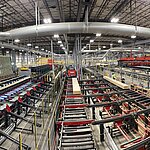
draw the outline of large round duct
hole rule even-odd
[[[57,23],[47,24],[43,24],[36,26],[32,26],[24,27],[16,29],[11,30],[6,32],[2,32],[0,33],[0,37],[6,38],[7,37],[14,39],[15,38],[22,38],[38,36],[47,36],[55,34],[59,34],[78,33],[99,33],[111,35],[130,36],[134,34],[135,34],[135,26],[122,24],[110,23],[94,22],[90,22],[87,24],[84,22],[69,22],[67,23]],[[137,27],[136,34],[138,36],[147,38],[150,37],[150,30],[149,28],[141,27]]]

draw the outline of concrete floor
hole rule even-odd
[[[35,134],[30,131],[23,131],[23,130],[21,131],[20,129],[16,129],[16,130],[12,132],[11,136],[16,139],[19,140],[19,133],[22,133],[22,142],[27,145],[31,147],[32,150],[35,150]],[[43,144],[43,139],[45,138],[48,127],[49,123],[49,119],[48,114],[44,114],[44,118],[45,125],[44,129],[43,127],[38,127],[36,128],[37,132],[37,141],[38,147],[44,146],[44,150],[48,150],[48,145],[46,142],[45,145],[41,145]],[[18,145],[17,145],[13,143],[9,140],[5,140],[5,142],[0,146],[7,149],[8,150],[18,150]],[[21,128],[32,129],[31,124],[27,123],[24,121],[22,121],[19,125],[18,127]],[[32,110],[26,118],[33,120],[33,112]],[[37,123],[41,123],[42,125],[43,119],[43,118],[37,117],[36,119]],[[38,150],[40,150],[39,148]]]

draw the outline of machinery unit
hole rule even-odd
[[[137,66],[150,66],[150,56],[144,56],[140,57],[132,57],[122,58],[118,60],[119,67],[120,66],[128,67]]]
[[[67,67],[67,76],[70,77],[76,77],[77,75],[77,73],[75,69],[75,68],[71,65]]]
[[[32,126],[34,126],[34,121],[30,120],[31,119],[25,118],[30,114],[31,114],[32,110],[36,110],[37,114],[41,117],[42,109],[38,106],[40,106],[42,102],[41,100],[45,93],[50,90],[52,86],[51,82],[48,77],[44,77],[48,75],[46,74],[42,74],[46,72],[39,72],[41,73],[37,76],[33,78],[25,76],[22,76],[16,77],[0,83],[0,136],[0,144],[1,146],[2,145],[6,139],[8,139],[13,142],[17,144],[19,144],[17,140],[10,136],[11,133],[15,130],[22,129],[19,127],[22,121],[26,122],[27,123]],[[23,148],[28,149],[30,149],[30,146],[26,145],[23,142]],[[36,126],[39,128],[41,127],[41,123],[36,122]],[[44,101],[44,103],[45,107],[47,102],[48,104],[48,100]],[[30,128],[25,130],[30,132]],[[34,69],[39,71],[40,70],[34,67]],[[32,127],[32,133],[34,132]],[[0,149],[1,149],[1,147],[0,145]],[[45,66],[44,69],[45,71]]]

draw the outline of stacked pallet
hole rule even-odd
[[[12,76],[13,74],[11,63],[10,57],[6,56],[0,56],[0,78],[3,79],[7,78]]]
[[[131,85],[131,89],[139,93],[141,93],[149,97],[150,97],[150,89],[143,88],[143,87],[132,84]]]

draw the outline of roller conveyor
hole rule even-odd
[[[38,101],[41,100],[41,96],[47,91],[47,87],[46,89],[45,86],[48,87],[48,85],[42,84],[44,82],[40,82],[38,81],[35,83],[31,82],[30,77],[25,77],[25,81],[23,77],[23,79],[18,79],[10,84],[0,88],[0,103],[1,101],[0,110],[0,123],[1,121],[0,127],[5,133],[9,135],[16,129],[20,129],[19,127],[21,122],[23,121],[23,123],[22,124],[26,122],[29,126],[33,126],[35,122],[30,119],[30,120],[27,118],[26,117],[29,113],[33,113],[32,110],[33,109],[37,111],[40,111],[39,115],[41,115],[41,109],[37,108],[40,104],[41,106],[41,101],[38,105]],[[0,139],[0,144],[1,144],[9,137],[3,136],[1,136]],[[37,86],[40,84],[41,84],[43,90],[40,93],[40,87]],[[40,128],[42,124],[38,123],[37,123],[37,127]],[[26,130],[30,131],[28,132],[34,132],[27,128]],[[9,107],[10,111],[7,111],[7,107]],[[52,86],[49,86],[48,90],[50,90],[50,87]],[[15,143],[12,139],[11,141],[14,143]],[[21,101],[19,100],[20,98],[21,100]],[[38,91],[39,93],[37,94]],[[34,98],[34,102],[33,100]]]
[[[65,98],[64,103],[61,108],[62,110],[62,118],[63,120],[60,128],[60,132],[58,149],[61,150],[86,150],[90,149],[91,150],[95,150],[95,147],[92,132],[91,128],[89,124],[81,124],[85,121],[88,120],[85,109],[84,107],[71,108],[71,107],[68,106],[72,106],[80,105],[84,104],[84,102],[83,98]],[[73,88],[70,85],[70,81],[68,81],[69,85],[69,87],[67,84],[67,89],[71,89]],[[69,90],[69,92],[66,91],[66,95],[72,95],[72,92]],[[62,123],[65,122],[70,124],[68,125],[66,125]],[[73,123],[78,122],[79,125],[76,125]],[[69,107],[65,107],[65,105]]]
[[[115,142],[117,142],[117,145],[120,145],[120,149],[130,149],[134,150],[131,145],[142,145],[143,150],[150,149],[148,142],[144,144],[143,143],[143,142],[148,135],[149,137],[149,122],[150,124],[149,114],[150,98],[145,95],[142,92],[140,93],[137,91],[128,90],[128,91],[124,93],[120,93],[119,91],[122,90],[117,86],[110,90],[109,92],[115,92],[117,93],[113,95],[109,95],[109,101],[106,100],[105,93],[100,100],[97,96],[97,98],[95,98],[96,102],[97,103],[87,107],[92,107],[93,111],[95,106],[96,108],[98,104],[102,108],[100,112],[101,117],[102,115],[102,120],[100,120],[92,122],[93,126],[97,121],[99,125],[108,125],[111,130],[111,134],[114,139]],[[97,90],[93,91],[98,87],[99,89],[99,86],[95,84],[95,86],[93,83],[93,90],[89,91],[89,96],[91,91],[96,93],[97,93],[101,92]],[[113,137],[117,137],[121,142],[124,141],[125,145],[118,143],[118,141]],[[101,139],[103,142],[105,136],[102,136]],[[110,86],[114,86],[113,84],[109,83],[108,85]],[[139,146],[135,147],[139,150],[141,147]],[[107,93],[108,91],[104,91],[104,93],[106,92]],[[103,130],[100,131],[103,132]],[[106,102],[103,101],[105,100]]]

